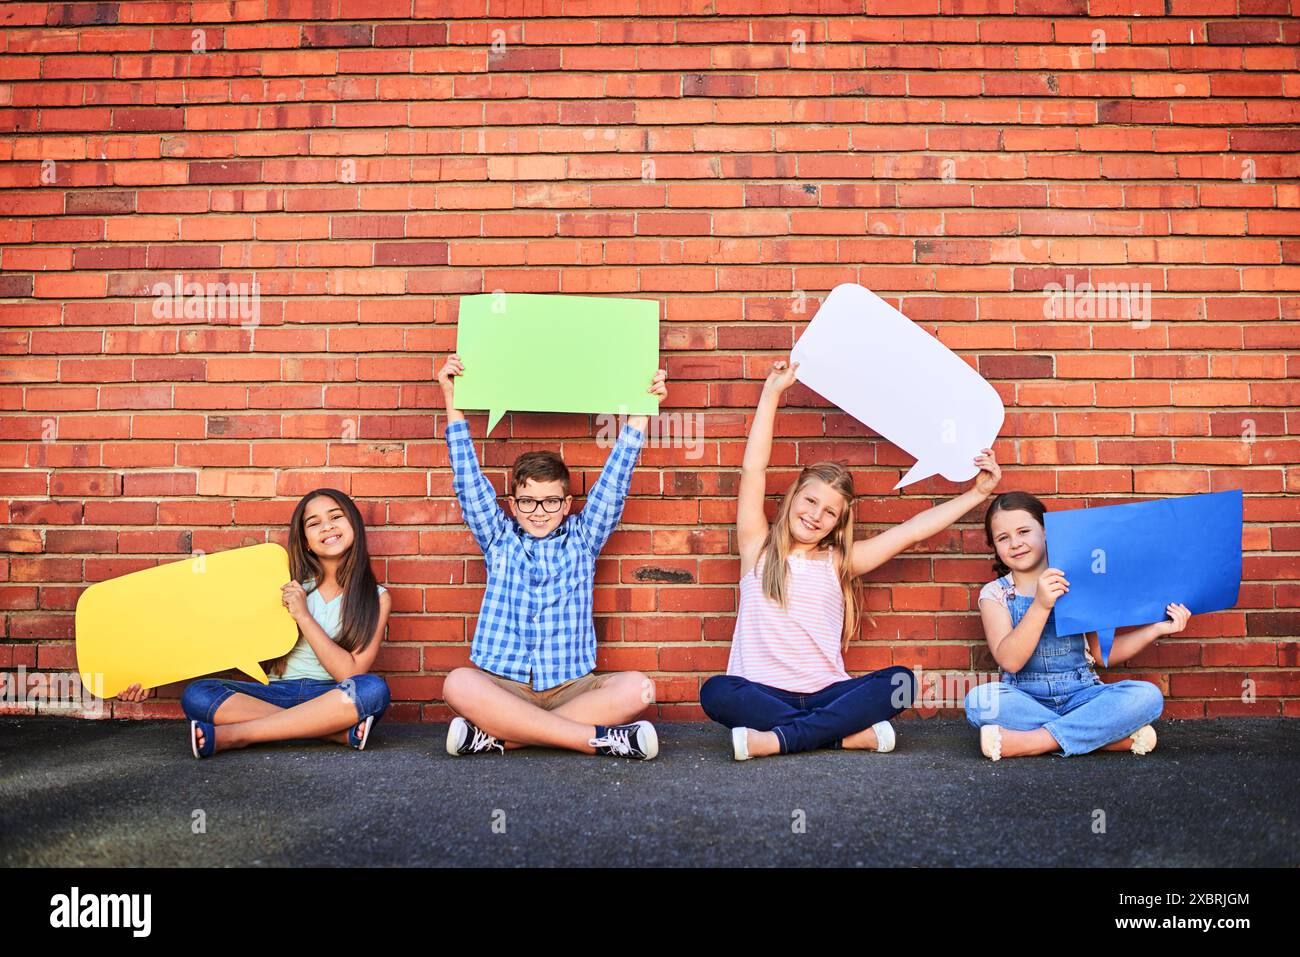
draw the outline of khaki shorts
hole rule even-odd
[[[480,669],[481,673],[496,684],[535,706],[547,711],[556,709],[579,695],[600,688],[617,675],[617,672],[596,674],[592,672],[543,691],[534,690],[529,683],[512,680]]]

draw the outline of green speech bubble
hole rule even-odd
[[[536,411],[657,415],[659,398],[647,391],[658,368],[659,302],[647,300],[527,294],[492,293],[460,298],[456,348],[466,371],[455,380],[455,400],[460,409],[489,409],[489,434],[507,411]]]

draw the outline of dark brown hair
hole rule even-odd
[[[319,559],[307,546],[304,515],[308,502],[319,496],[330,498],[342,509],[354,533],[353,543],[340,562],[335,574],[343,590],[340,626],[337,642],[345,651],[354,652],[364,650],[373,639],[380,612],[378,584],[371,568],[362,516],[350,497],[337,489],[319,488],[304,495],[295,507],[289,522],[288,548],[291,579],[303,583],[314,580],[309,592],[319,587],[323,570]],[[282,670],[286,656],[276,661],[273,667],[277,674]]]
[[[558,481],[562,483],[563,491],[567,497],[570,489],[570,474],[569,470],[559,455],[550,451],[533,451],[519,455],[513,465],[510,486],[511,496],[531,479],[540,482]]]
[[[991,523],[993,515],[1000,511],[1022,510],[1031,514],[1041,527],[1044,523],[1045,505],[1036,497],[1028,493],[1017,491],[1001,493],[993,499],[986,512],[984,522],[987,543],[993,550],[993,568],[998,578],[1006,575],[1010,570],[997,556],[997,552],[993,542]]]

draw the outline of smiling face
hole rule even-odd
[[[843,495],[822,479],[813,477],[797,490],[791,503],[788,525],[791,538],[802,546],[815,546],[834,531],[845,515],[848,505]]]
[[[1045,532],[1043,527],[1031,513],[1022,509],[998,510],[990,519],[990,531],[994,548],[999,560],[1013,571],[1030,572],[1038,568],[1045,560]]]
[[[508,499],[512,517],[533,537],[542,538],[558,528],[570,511],[573,496],[566,494],[564,484],[561,480],[541,481],[530,479],[516,487],[515,494]],[[531,513],[520,507],[521,501],[524,506],[533,508]],[[545,511],[547,507],[555,507],[558,502],[558,508],[552,512]]]
[[[355,534],[344,509],[332,498],[326,495],[317,495],[308,502],[303,512],[303,528],[308,549],[319,558],[342,558],[353,544]]]

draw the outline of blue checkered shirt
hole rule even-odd
[[[626,424],[580,514],[570,515],[544,539],[530,535],[498,504],[496,490],[481,472],[466,421],[448,423],[446,431],[455,488],[464,518],[486,559],[486,586],[471,650],[471,661],[486,671],[529,684],[540,692],[591,672],[596,662],[596,638],[592,612],[596,558],[618,523],[644,436]]]

